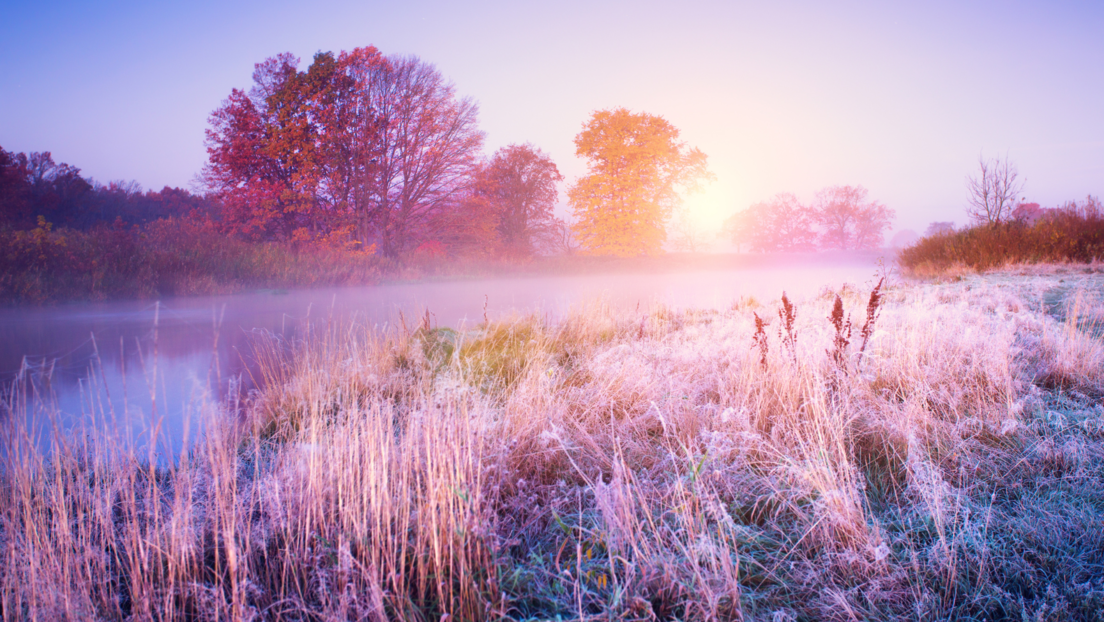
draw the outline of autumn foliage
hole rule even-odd
[[[547,245],[547,240],[561,222],[553,213],[558,194],[556,184],[564,179],[550,157],[531,145],[521,145],[510,145],[497,151],[488,163],[481,168],[476,176],[474,195],[487,205],[493,217],[496,236],[502,251],[509,256],[530,256],[538,247]]]
[[[145,191],[135,182],[113,181],[105,184],[83,176],[79,167],[56,161],[50,152],[17,153],[0,149],[0,228],[26,231],[40,226],[40,218],[56,227],[85,230],[103,225],[116,226],[138,225],[162,218],[185,217],[205,218],[217,208],[212,201],[183,189],[166,187],[159,191]]]
[[[929,235],[901,251],[898,261],[908,271],[923,275],[964,269],[983,270],[998,268],[1010,263],[1065,262],[1092,262],[1104,259],[1104,207],[1096,197],[1090,196],[1082,201],[1072,201],[1056,208],[1039,209],[1037,205],[1019,211],[1035,216],[993,223],[981,223],[957,231],[946,227],[932,227]]]
[[[414,57],[385,57],[372,46],[338,54],[320,52],[305,71],[298,70],[298,60],[286,53],[257,64],[249,93],[236,89],[211,118],[207,138],[209,161],[203,177],[208,188],[225,203],[224,230],[252,239],[323,242],[377,249],[388,257],[397,257],[437,237],[433,225],[449,221],[440,214],[457,208],[475,169],[484,134],[477,127],[477,107],[472,100],[457,97],[453,88],[433,66]]]
[[[695,190],[699,183],[713,179],[707,168],[707,155],[679,141],[679,131],[661,116],[619,109],[595,111],[575,139],[576,155],[586,158],[590,172],[575,182],[567,194],[575,217],[574,233],[584,248],[592,254],[627,256],[649,255],[660,252],[666,239],[666,225],[681,200],[682,192]]]

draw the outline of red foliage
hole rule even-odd
[[[237,89],[211,117],[207,138],[209,161],[203,177],[208,188],[222,199],[225,211],[222,221],[225,230],[245,238],[345,244],[355,241],[363,248],[378,247],[391,258],[409,250],[428,237],[436,215],[459,205],[483,138],[475,125],[476,105],[468,99],[457,99],[452,88],[432,66],[413,58],[383,57],[373,46],[344,53],[317,53],[307,71],[298,71],[298,60],[286,53],[256,65],[253,87],[248,94]]]

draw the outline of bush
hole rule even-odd
[[[1098,210],[1087,210],[1076,204],[1069,204],[1030,224],[1021,220],[990,225],[980,225],[962,230],[923,238],[915,244],[902,250],[899,257],[899,264],[908,271],[919,274],[943,272],[960,265],[979,271],[1012,263],[1075,262],[1089,263],[1104,257],[1104,215]]]

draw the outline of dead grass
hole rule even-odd
[[[207,405],[205,433],[175,465],[162,468],[102,434],[58,435],[50,452],[39,453],[18,425],[8,425],[0,497],[0,610],[4,619],[620,619],[624,620],[995,619],[999,618],[1097,620],[1104,605],[1104,352],[1096,322],[1104,310],[1104,276],[1074,271],[1060,274],[966,276],[954,283],[884,287],[878,311],[870,309],[869,289],[845,288],[776,312],[779,303],[738,305],[728,310],[620,314],[596,304],[554,324],[529,316],[455,332],[424,322],[385,336],[352,325],[317,331],[302,343],[261,343],[265,388],[236,418],[217,405]],[[840,341],[841,312],[870,320],[859,339]],[[6,408],[20,408],[13,387]]]

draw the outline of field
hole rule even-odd
[[[424,321],[385,335],[353,325],[323,325],[301,342],[268,341],[257,344],[265,389],[240,401],[196,402],[194,416],[208,418],[206,432],[175,465],[161,466],[100,432],[60,436],[49,455],[36,454],[11,413],[25,397],[16,385],[6,392],[5,462],[0,473],[0,609],[3,619],[525,620],[1104,619],[1104,268],[1095,264],[1016,267],[937,282],[868,283],[794,302],[741,300],[726,310],[678,311],[657,307],[619,314],[597,302],[556,323],[524,316],[458,332]]]

